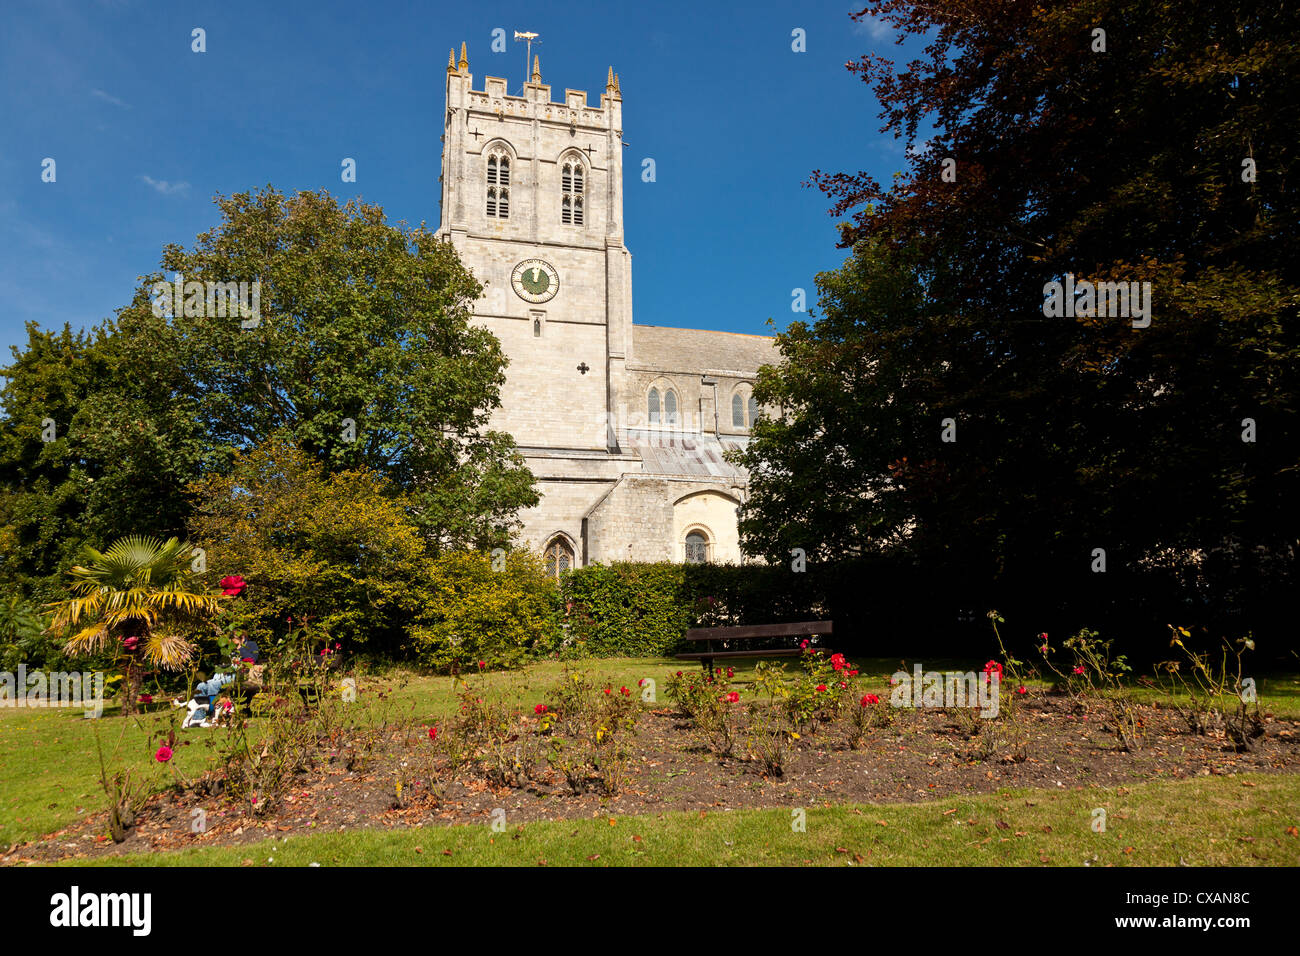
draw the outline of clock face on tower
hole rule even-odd
[[[541,259],[533,258],[524,260],[514,268],[512,276],[512,286],[517,295],[531,303],[543,303],[553,298],[558,291],[559,279],[556,269],[549,263]]]

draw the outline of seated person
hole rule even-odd
[[[183,702],[179,699],[173,700],[173,707],[188,707],[188,713],[182,724],[182,729],[194,726],[211,727],[216,723],[216,699],[221,689],[235,680],[235,673],[216,673],[212,678],[196,685],[193,697],[187,702]],[[232,657],[232,663],[244,662],[254,665],[256,670],[260,671],[258,656],[260,652],[256,641],[242,633],[235,636],[236,651]]]

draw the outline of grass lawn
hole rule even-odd
[[[1300,862],[1300,837],[1290,834],[1300,820],[1300,777],[1258,775],[1052,792],[1021,790],[927,805],[850,805],[806,808],[806,832],[793,832],[791,810],[719,811],[534,823],[495,833],[487,824],[380,831],[349,831],[261,841],[240,846],[189,849],[171,853],[120,857],[105,865],[297,866],[330,865],[580,866],[785,865],[975,866],[982,865],[1297,866]],[[1106,832],[1094,833],[1090,825],[1095,807],[1106,809]]]
[[[275,848],[235,847],[149,856],[149,862],[265,862],[387,862],[560,863],[637,861],[644,863],[828,862],[859,854],[870,863],[1043,862],[1078,865],[1097,852],[1099,863],[1297,863],[1297,839],[1284,836],[1300,803],[1300,777],[1256,776],[1244,787],[1241,776],[1136,785],[1127,789],[1042,792],[1009,800],[984,794],[944,804],[957,812],[945,816],[932,805],[808,807],[808,833],[791,833],[787,811],[752,810],[620,819],[613,827],[606,820],[528,824],[517,839],[479,826],[403,831],[346,832],[294,837]],[[98,779],[97,733],[110,769],[128,765],[159,789],[168,785],[175,771],[150,760],[157,734],[183,712],[164,707],[127,722],[108,709],[103,720],[85,720],[79,710],[0,709],[0,848],[34,839],[108,807]],[[370,714],[412,717],[435,724],[453,709],[454,689],[451,679],[395,673],[363,681],[357,706]],[[654,678],[661,691],[666,674],[689,666],[673,659],[623,659],[578,661],[569,667],[635,689],[640,678]],[[524,707],[543,699],[566,665],[546,661],[516,672],[488,674],[483,680]],[[173,767],[192,778],[220,759],[210,731],[180,731]],[[1300,677],[1282,673],[1258,681],[1262,709],[1283,716],[1300,716]],[[883,696],[897,659],[858,661],[861,671],[877,679]],[[1106,834],[1093,834],[1087,826],[1091,809],[1106,806],[1111,825]],[[969,668],[970,662],[925,661],[927,668]],[[1146,703],[1158,698],[1155,691],[1134,687],[1134,696]],[[739,683],[750,680],[754,661],[736,668]],[[1001,813],[1009,829],[995,828],[992,817]],[[632,841],[627,829],[634,825],[643,841]]]

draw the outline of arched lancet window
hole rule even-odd
[[[668,390],[665,395],[665,414],[664,419],[666,424],[674,425],[678,423],[677,412],[677,398],[675,392]]]
[[[548,543],[544,552],[546,573],[558,581],[562,573],[574,567],[574,552],[567,540],[562,537],[557,536]]]
[[[743,400],[741,394],[735,394],[732,400],[732,409],[733,427],[745,428],[744,407]]]
[[[563,161],[561,172],[562,199],[561,210],[562,224],[583,225],[583,198],[585,190],[585,173],[582,163],[574,158]]]
[[[648,397],[648,420],[650,424],[658,424],[660,421],[660,397],[657,388],[651,388]]]
[[[758,405],[754,397],[751,395],[748,400],[748,408],[749,428],[753,427],[759,415]]]
[[[708,551],[710,545],[707,537],[701,530],[693,530],[685,538],[685,559],[686,563],[700,564],[707,563],[709,558]]]
[[[509,216],[510,157],[501,147],[490,151],[487,160],[487,193],[486,212],[488,217],[504,219]]]

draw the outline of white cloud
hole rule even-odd
[[[893,28],[880,20],[868,15],[853,23],[853,32],[858,34],[867,36],[874,41],[879,42],[892,39],[894,34]],[[854,12],[858,12],[855,8]]]
[[[129,109],[129,105],[119,98],[99,89],[91,89],[91,95],[103,100],[115,106],[122,108]]]
[[[147,175],[141,175],[141,180],[150,186],[157,192],[162,195],[178,195],[186,193],[190,188],[190,184],[186,182],[173,183],[161,180],[156,180]]]

